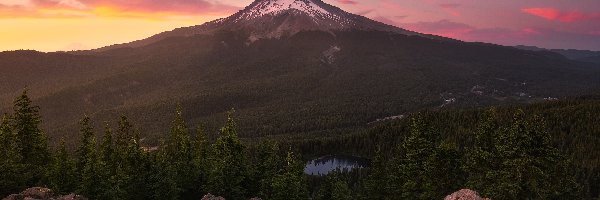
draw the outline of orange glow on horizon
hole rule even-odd
[[[7,9],[0,4],[0,42],[0,51],[27,49],[47,52],[91,49],[98,48],[114,44],[124,43],[146,38],[158,33],[171,30],[176,28],[197,25],[231,14],[226,12],[210,12],[197,15],[183,12],[167,11],[149,11],[125,9],[114,6],[98,6],[91,8],[80,9],[64,7],[11,7]]]

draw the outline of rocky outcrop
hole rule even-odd
[[[204,195],[201,200],[224,200],[226,199],[220,196],[215,196],[209,193],[209,194]],[[249,199],[251,200],[262,200],[261,198],[255,197],[253,198]]]
[[[449,195],[444,198],[444,200],[491,200],[488,198],[482,198],[479,194],[478,192],[468,189],[462,189]]]
[[[18,194],[13,194],[6,197],[1,200],[87,200],[87,198],[75,194],[71,194],[63,196],[55,196],[51,189],[40,187],[31,187],[33,188],[29,188]]]
[[[209,193],[209,194],[204,195],[201,200],[224,200],[226,199],[220,196],[217,197]]]

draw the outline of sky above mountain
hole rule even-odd
[[[375,20],[420,32],[445,36],[462,40],[488,42],[506,45],[531,45],[548,48],[566,48],[600,50],[600,0],[579,0],[575,1],[553,0],[424,0],[324,0],[332,4],[352,13],[363,15]],[[31,49],[46,51],[86,49],[95,48],[117,43],[122,43],[145,38],[157,33],[180,27],[200,24],[215,19],[228,16],[250,4],[253,0],[89,0],[0,0],[0,50]]]

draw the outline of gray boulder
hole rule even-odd
[[[462,189],[449,195],[444,198],[444,200],[489,200],[491,199],[481,197],[478,192],[468,189]]]
[[[87,200],[87,198],[75,194],[71,194],[63,196],[55,196],[51,189],[40,187],[33,187],[31,188],[25,189],[24,191],[18,194],[13,194],[6,197],[1,200]]]

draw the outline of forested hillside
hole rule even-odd
[[[521,113],[530,118],[537,115],[543,121],[527,122],[531,124],[543,124],[549,135],[551,145],[563,153],[572,164],[571,168],[576,174],[577,180],[584,192],[586,198],[598,198],[600,185],[600,147],[596,144],[600,144],[600,99],[597,95],[556,101],[548,101],[525,106],[502,106],[493,108],[493,120],[500,132],[514,121],[516,113]],[[373,125],[373,127],[342,136],[328,136],[316,139],[312,138],[307,138],[287,140],[284,144],[298,147],[303,155],[314,156],[333,154],[340,154],[358,155],[371,158],[376,157],[376,149],[381,151],[382,160],[394,160],[394,157],[400,154],[398,149],[406,138],[410,135],[412,114],[402,119]],[[490,118],[490,108],[482,109],[453,109],[441,111],[423,111],[418,114],[428,125],[436,129],[439,134],[439,142],[450,146],[460,155],[466,155],[473,146],[476,140],[477,133],[481,128],[482,121]]]
[[[238,31],[195,36],[170,38],[139,48],[116,49],[89,55],[74,55],[66,53],[0,52],[0,74],[12,74],[6,79],[0,79],[1,87],[10,87],[2,91],[1,108],[5,112],[10,110],[10,101],[25,86],[29,86],[31,95],[42,108],[44,127],[52,141],[57,142],[62,137],[78,129],[77,121],[84,113],[100,121],[113,121],[124,112],[141,127],[141,137],[157,145],[162,132],[168,131],[169,122],[165,116],[178,103],[188,110],[183,118],[189,121],[202,121],[213,130],[219,127],[229,109],[236,107],[242,138],[266,135],[322,134],[367,126],[370,122],[415,111],[424,108],[455,107],[466,108],[493,105],[536,102],[548,97],[557,98],[589,94],[600,86],[600,67],[574,62],[556,55],[486,44],[434,40],[427,38],[372,31],[342,31],[331,33],[319,31],[306,31],[277,39],[263,39],[248,44],[248,32]],[[102,128],[101,124],[96,124],[95,128]]]
[[[364,131],[326,138],[299,138],[279,141],[263,139],[244,142],[238,137],[239,133],[231,111],[217,137],[213,139],[207,133],[212,131],[202,128],[192,131],[182,115],[186,112],[180,107],[175,110],[169,132],[163,135],[161,145],[154,147],[144,146],[137,127],[122,115],[117,126],[107,125],[101,131],[93,128],[94,121],[85,115],[79,123],[80,131],[72,134],[80,141],[76,144],[61,142],[58,148],[49,148],[46,134],[41,128],[39,110],[25,92],[14,101],[14,110],[3,117],[0,132],[0,193],[4,195],[20,191],[24,188],[34,186],[48,186],[60,194],[74,192],[96,199],[197,199],[208,192],[231,199],[244,199],[257,196],[267,199],[439,199],[461,188],[472,188],[493,199],[598,199],[599,171],[597,167],[599,159],[598,141],[600,100],[595,97],[541,103],[522,107],[502,107],[478,110],[457,110],[414,113],[401,120],[379,124]],[[311,177],[303,173],[304,160],[313,156],[342,153],[371,157],[371,167],[366,169],[333,173],[325,177]],[[68,146],[78,146],[74,151],[69,151]],[[100,132],[103,136],[98,139],[95,135]]]

